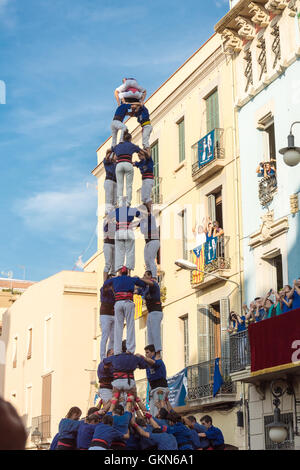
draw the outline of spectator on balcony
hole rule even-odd
[[[237,312],[232,311],[229,315],[229,327],[227,331],[230,333],[237,332],[245,331],[246,327],[246,317],[245,315],[241,316],[236,313]]]
[[[224,439],[222,431],[218,428],[213,426],[212,422],[212,418],[208,415],[206,415],[201,418],[201,424],[206,427],[206,431],[204,433],[200,433],[199,435],[200,437],[204,437],[208,439],[210,443],[210,447],[215,450],[224,450],[225,446],[224,445]]]
[[[276,175],[276,170],[274,164],[272,164],[269,162],[260,162],[259,166],[257,168],[256,172],[258,177],[262,177],[267,178],[265,177]]]
[[[292,299],[292,304],[291,308],[294,309],[300,308],[300,276],[299,278],[294,280],[292,289],[291,290],[288,295],[287,294],[288,299]]]
[[[263,305],[267,311],[266,319],[272,318],[282,313],[281,308],[281,304],[279,295],[272,289],[270,289],[270,290],[267,294],[263,300]],[[274,302],[270,297],[271,295],[275,297],[275,298]]]
[[[196,240],[196,247],[200,246],[206,242],[207,236],[207,227],[205,223],[205,219],[204,218],[201,225],[198,225],[196,223],[192,230],[193,231],[194,237]]]
[[[293,288],[289,285],[285,285],[280,291],[279,294],[281,299],[282,307],[282,313],[286,313],[291,310],[292,306],[292,299],[291,299],[288,297],[290,292],[292,289]]]
[[[249,323],[255,322],[255,314],[256,306],[254,301],[253,300],[250,304],[250,308],[249,309],[245,303],[242,308],[245,313],[246,321],[246,325],[247,327]]]
[[[222,237],[220,236],[224,235],[224,230],[220,227],[219,222],[215,221],[214,220],[213,227],[213,237]]]
[[[255,314],[255,322],[258,322],[265,319],[267,315],[267,312],[264,306],[264,302],[263,298],[259,297],[255,297],[254,301],[256,305]]]

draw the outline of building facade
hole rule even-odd
[[[96,284],[96,274],[70,271],[63,271],[33,285],[6,311],[3,317],[3,333],[1,338],[4,342],[6,351],[6,360],[2,369],[4,380],[0,393],[15,406],[23,420],[28,432],[27,448],[36,448],[31,439],[32,432],[38,430],[41,437],[40,445],[47,448],[58,429],[59,422],[72,406],[79,406],[84,416],[88,408],[93,405],[96,391],[94,380],[97,363],[96,339],[97,317],[96,303],[97,299]]]
[[[238,144],[234,115],[231,70],[222,51],[222,43],[219,35],[214,35],[189,59],[147,100],[146,105],[150,112],[153,129],[150,142],[154,166],[155,178],[153,194],[154,208],[160,228],[161,246],[158,259],[159,277],[164,293],[164,316],[162,324],[163,356],[170,377],[186,367],[188,387],[186,405],[181,411],[199,416],[208,412],[212,415],[215,425],[221,427],[224,432],[226,442],[241,448],[245,447],[245,431],[236,427],[236,413],[239,409],[241,389],[231,382],[229,375],[229,356],[227,326],[230,308],[239,311],[241,307],[241,286],[243,276],[239,243],[241,228],[239,208],[239,161],[236,149]],[[98,292],[103,282],[103,237],[104,193],[103,186],[105,175],[102,161],[107,149],[111,147],[111,137],[97,150],[98,164],[92,173],[98,178],[99,234],[98,251],[86,267],[98,265]],[[225,235],[215,240],[215,246],[205,245],[202,252],[202,261],[197,258],[199,244],[193,232],[193,226],[200,227],[208,217],[213,221],[218,221]],[[146,313],[143,309],[142,315],[136,319],[137,352],[142,353],[146,343]],[[142,276],[144,272],[144,240],[137,229],[136,234],[136,266],[134,274]],[[221,367],[225,383],[215,399],[212,392],[215,357],[221,357]],[[205,275],[189,272],[175,265],[177,258],[189,259],[198,262]],[[133,137],[134,143],[141,146],[141,130],[134,118],[130,118],[126,124]],[[140,202],[141,175],[137,170],[134,177],[132,206],[138,206]],[[137,377],[141,394],[145,393],[145,372],[140,372]]]
[[[299,168],[287,167],[278,151],[285,146],[292,122],[299,121],[300,32],[299,21],[300,1],[264,0],[254,1],[240,0],[215,27],[222,39],[224,52],[232,68],[237,125],[239,129],[242,209],[243,221],[242,248],[244,259],[244,293],[248,305],[254,298],[264,296],[271,288],[277,291],[299,277],[299,265],[300,261],[299,240],[300,229],[299,200],[300,183]],[[299,368],[290,358],[285,362],[283,349],[281,360],[275,364],[271,361],[264,371],[259,371],[253,361],[257,346],[254,331],[259,335],[259,329],[253,330],[250,346],[252,350],[251,355],[241,361],[238,348],[231,348],[232,360],[231,369],[233,378],[249,384],[248,409],[249,427],[249,445],[251,449],[270,449],[275,447],[268,437],[267,428],[274,411],[272,385],[273,380],[283,380],[291,385],[292,392],[283,396],[281,410],[289,427],[288,437],[281,448],[298,448],[300,444],[297,427],[299,420]],[[282,343],[279,339],[275,330],[271,350],[291,346],[286,343],[289,322],[281,330]],[[300,142],[300,126],[294,128],[296,141]],[[284,321],[288,322],[287,316],[285,320],[274,319],[274,327]],[[261,171],[264,165],[273,170],[268,173]],[[270,350],[262,349],[259,354],[270,355]],[[294,329],[295,338],[300,334],[296,323]],[[259,328],[265,328],[267,334],[269,327],[266,323]]]

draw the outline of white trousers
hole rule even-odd
[[[101,338],[100,347],[100,354],[101,362],[106,356],[107,349],[112,349],[113,349],[114,345],[114,326],[115,320],[113,315],[100,315]],[[109,340],[108,348],[107,347],[107,343]]]
[[[114,355],[121,354],[122,350],[122,344],[123,334],[124,322],[126,319],[126,343],[128,352],[135,353],[135,325],[134,321],[135,305],[133,301],[127,300],[122,301],[117,301],[114,306],[115,316],[114,341]]]
[[[135,266],[135,241],[134,232],[131,230],[120,230],[116,231],[115,240],[115,270],[117,271],[125,266],[130,270],[134,270]]]
[[[156,352],[158,351],[162,351],[161,330],[161,322],[163,317],[163,313],[160,311],[153,311],[148,313],[147,322],[147,333],[148,343],[149,345],[153,344]]]
[[[117,183],[114,181],[106,179],[104,183],[105,199],[105,212],[109,212],[115,208],[117,203]]]
[[[142,140],[143,148],[146,149],[150,148],[150,144],[149,142],[150,136],[152,132],[153,129],[151,125],[149,124],[142,127]]]
[[[126,193],[127,205],[131,205],[132,195],[132,189],[134,173],[134,169],[132,164],[128,162],[121,162],[117,164],[116,168],[117,190],[117,197],[119,206],[122,206],[122,202],[124,189],[124,177],[126,180]]]
[[[115,272],[115,244],[105,243],[103,245],[103,250],[105,261],[104,272],[111,273],[109,274],[114,274]]]
[[[143,181],[142,179],[141,198],[142,202],[145,203],[151,202],[152,198],[152,191],[154,183],[154,179],[144,179]]]
[[[152,240],[146,244],[144,248],[144,258],[146,266],[146,270],[152,271],[151,272],[153,277],[157,278],[157,271],[156,258],[160,245],[160,241],[158,240]]]
[[[114,147],[117,143],[117,135],[119,130],[121,131],[120,140],[119,142],[123,142],[123,139],[124,133],[127,129],[127,126],[122,122],[118,120],[113,120],[111,124],[112,138],[112,147]]]

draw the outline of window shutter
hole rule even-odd
[[[212,194],[207,197],[208,201],[208,215],[212,221],[215,221],[216,219],[216,207],[215,196],[216,195]]]
[[[221,347],[222,357],[229,360],[230,355],[229,340],[229,336],[227,330],[228,326],[228,322],[230,310],[230,304],[229,299],[226,297],[220,300],[220,304],[221,326]]]
[[[206,362],[210,359],[209,354],[209,319],[210,309],[209,305],[198,305],[197,310],[197,323],[198,345],[198,362],[201,363]]]
[[[206,111],[207,129],[207,133],[211,132],[214,129],[219,128],[219,107],[218,94],[218,90],[217,90],[211,94],[206,100]]]
[[[180,163],[185,160],[185,128],[184,119],[183,119],[178,123],[179,139],[179,163]]]

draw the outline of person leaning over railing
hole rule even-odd
[[[287,299],[292,299],[292,304],[291,308],[294,309],[300,308],[300,278],[299,276],[297,280],[296,278],[293,282],[293,287],[287,296],[289,298]]]
[[[282,313],[286,313],[292,309],[292,302],[293,302],[291,298],[289,298],[289,295],[292,290],[292,288],[290,285],[286,285],[279,291],[279,295],[281,299],[282,305]]]
[[[246,317],[245,315],[239,316],[236,312],[232,311],[229,315],[229,326],[227,330],[230,333],[245,331],[246,327]]]

